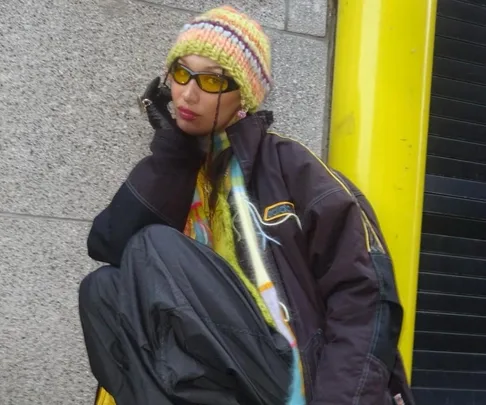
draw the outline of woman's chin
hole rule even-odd
[[[189,121],[178,118],[177,117],[176,122],[178,127],[185,133],[192,136],[203,136],[207,135],[208,131],[203,131],[197,123],[197,122],[193,121]]]

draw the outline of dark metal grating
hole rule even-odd
[[[412,385],[419,405],[463,405],[486,404],[486,0],[438,0],[438,7],[429,133],[418,293]]]

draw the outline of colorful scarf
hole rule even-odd
[[[293,350],[292,380],[287,405],[305,405],[304,387],[300,357],[295,337],[289,325],[288,312],[279,299],[277,289],[272,281],[264,261],[262,251],[268,241],[278,243],[264,232],[263,228],[265,224],[256,208],[251,202],[246,191],[243,174],[237,160],[234,156],[230,162],[229,169],[217,198],[215,212],[210,216],[209,209],[209,196],[211,192],[210,186],[203,168],[199,173],[193,201],[184,232],[192,238],[211,247],[228,262],[253,297],[268,325],[275,328],[286,338]],[[249,279],[241,267],[236,252],[235,235],[243,240],[253,273],[253,280]],[[216,154],[229,147],[229,141],[225,133],[215,137],[214,152]],[[233,208],[229,205],[228,198],[231,194]],[[232,216],[232,211],[236,214],[234,222]],[[235,227],[235,221],[239,226]]]

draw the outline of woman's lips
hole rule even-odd
[[[182,107],[179,107],[178,110],[180,118],[187,121],[191,121],[195,120],[198,116],[199,115],[190,110]]]

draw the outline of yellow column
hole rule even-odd
[[[398,288],[405,313],[400,346],[409,378],[411,373],[418,271],[427,136],[429,115],[430,89],[437,0],[338,0],[338,12],[329,155],[329,165],[339,170],[355,182],[371,201],[377,213],[394,261]]]

